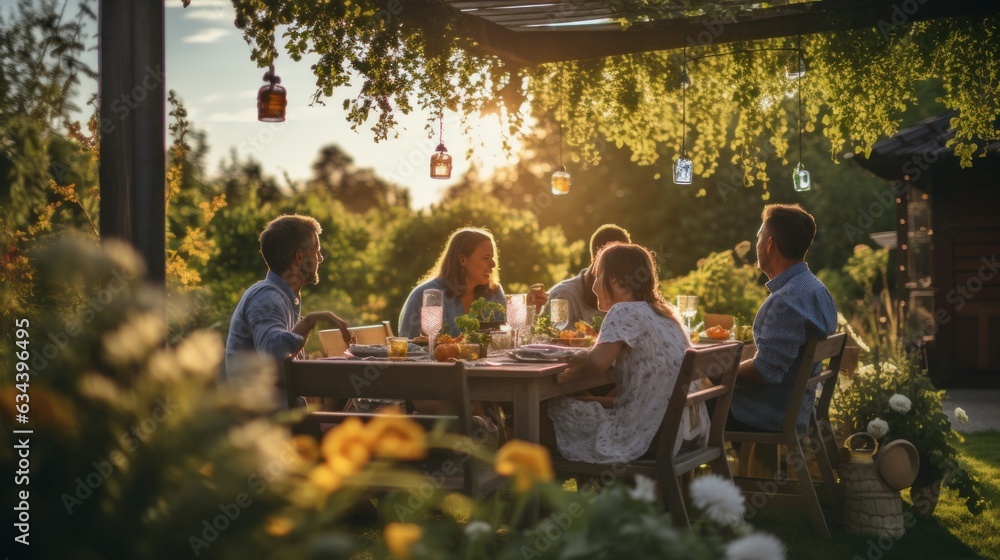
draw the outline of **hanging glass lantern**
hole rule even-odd
[[[802,192],[811,190],[810,172],[806,170],[801,162],[793,169],[793,183],[795,191]]]
[[[443,113],[439,121],[439,143],[430,159],[430,177],[434,179],[448,179],[451,177],[452,165],[452,156],[447,153],[447,149],[443,142]]]
[[[451,177],[452,165],[452,156],[448,153],[444,144],[440,143],[437,147],[435,153],[431,155],[430,164],[430,177],[436,179],[448,179]]]
[[[682,155],[675,160],[673,166],[673,180],[675,184],[682,185],[687,185],[692,183],[693,175],[693,163],[686,153],[682,153]]]
[[[566,170],[565,166],[561,165],[551,176],[551,190],[552,194],[558,196],[568,194],[571,187],[571,175]]]
[[[800,52],[797,52],[793,59],[786,68],[785,75],[786,79],[791,80],[797,80],[806,76],[806,69],[805,62]]]
[[[270,65],[263,78],[268,84],[260,87],[258,91],[257,101],[258,115],[258,120],[262,122],[284,122],[287,103],[286,91],[284,87],[279,85],[281,80],[274,72],[274,66]]]

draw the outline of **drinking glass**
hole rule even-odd
[[[569,308],[568,301],[564,299],[554,299],[550,301],[550,317],[552,326],[560,331],[564,330],[568,324],[569,320]]]
[[[429,351],[433,352],[434,348],[434,344],[437,334],[443,328],[443,291],[438,289],[428,289],[423,292],[423,296],[421,312],[421,328],[428,337],[428,345]]]
[[[697,296],[689,295],[679,295],[677,298],[677,306],[680,313],[685,319],[686,323],[686,330],[690,336],[691,331],[691,320],[697,313],[697,306],[698,300]]]
[[[405,337],[387,337],[387,352],[389,360],[402,360],[406,358],[408,346],[408,339]]]
[[[519,334],[522,329],[524,329],[527,323],[527,315],[526,294],[511,294],[506,296],[506,319],[513,332],[514,347],[518,347]]]

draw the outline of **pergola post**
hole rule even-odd
[[[103,239],[118,238],[131,243],[144,258],[150,282],[165,285],[165,113],[164,0],[99,0],[99,82],[101,131],[99,172],[100,178],[100,234]]]

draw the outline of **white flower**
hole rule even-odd
[[[489,523],[480,520],[476,520],[468,523],[464,528],[464,532],[467,537],[471,539],[475,539],[484,536],[494,535],[495,531]]]
[[[754,533],[728,543],[726,550],[726,560],[785,560],[785,548],[782,542],[772,535],[760,533]]]
[[[883,362],[882,365],[882,370],[889,373],[894,373],[898,370],[897,369],[896,365],[890,362]]]
[[[881,438],[887,434],[889,429],[889,425],[886,421],[877,417],[867,425],[867,432],[877,439]]]
[[[718,524],[727,526],[742,522],[745,511],[744,498],[739,489],[730,481],[714,474],[696,478],[690,485],[689,489],[693,504],[706,515]]]
[[[224,348],[217,333],[207,330],[198,330],[189,334],[176,350],[176,362],[185,370],[194,374],[200,374],[210,377],[215,375],[224,357]]]
[[[636,475],[635,480],[635,487],[629,491],[629,495],[637,501],[656,502],[656,481],[642,475]]]
[[[910,411],[912,404],[910,399],[904,395],[897,393],[889,398],[889,405],[895,412],[906,413]]]
[[[960,423],[964,424],[969,422],[969,418],[965,410],[961,407],[957,407],[954,412],[955,417]]]
[[[856,371],[856,375],[865,376],[874,375],[874,366],[870,364],[865,364],[858,367]]]

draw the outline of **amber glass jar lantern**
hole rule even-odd
[[[285,122],[285,112],[287,101],[286,91],[284,87],[280,85],[280,78],[275,74],[273,65],[269,65],[269,70],[265,73],[263,78],[268,84],[260,87],[258,91],[257,103],[258,113],[258,120],[262,122]]]
[[[551,190],[552,194],[558,196],[568,194],[571,187],[571,175],[566,170],[565,166],[561,165],[551,176]]]
[[[452,165],[452,156],[448,153],[444,144],[440,143],[437,147],[434,154],[432,154],[430,161],[430,177],[436,179],[448,179],[451,177]]]

